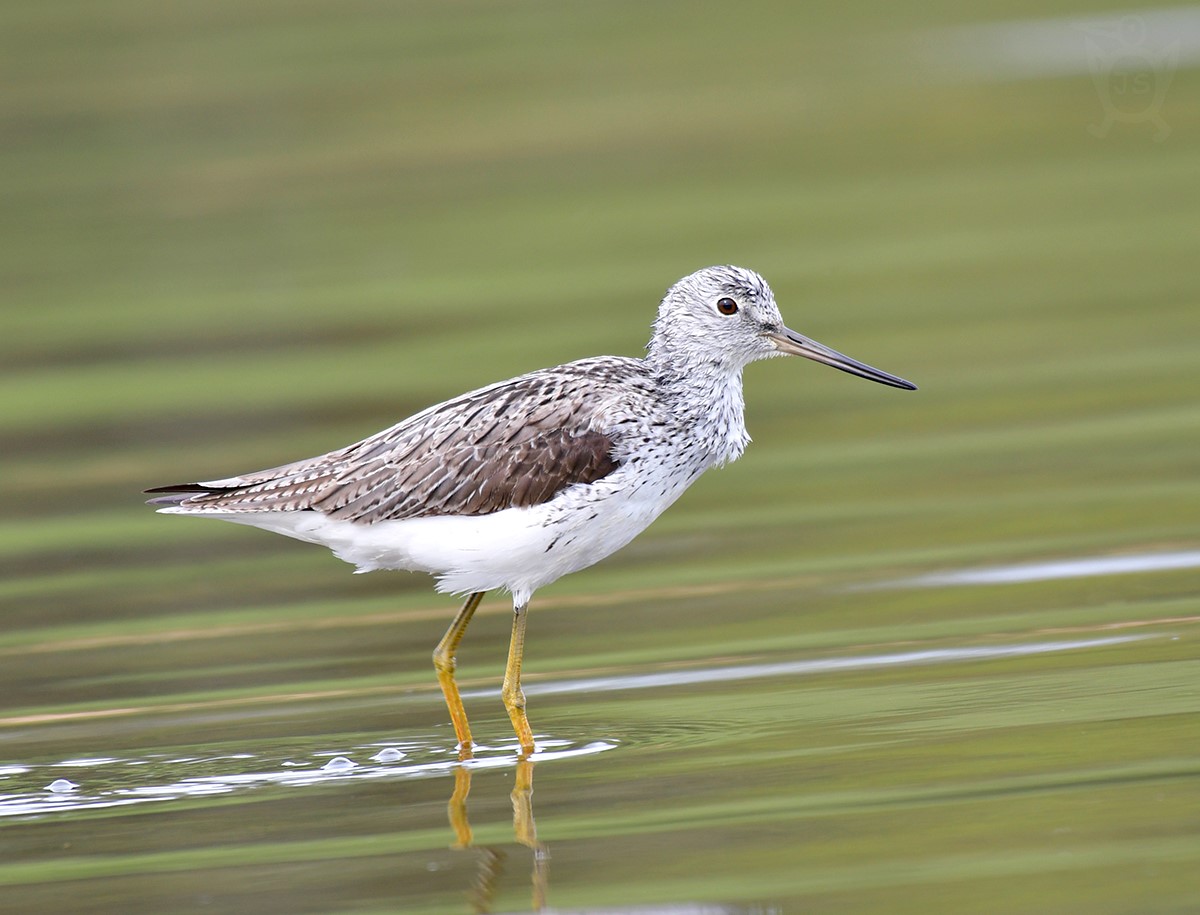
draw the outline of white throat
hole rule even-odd
[[[670,401],[673,414],[686,429],[688,436],[707,451],[713,464],[719,465],[739,458],[750,440],[745,427],[742,368],[717,361],[699,361],[673,365],[648,357]]]

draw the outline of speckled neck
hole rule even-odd
[[[717,361],[692,360],[681,362],[655,359],[653,348],[647,358],[663,396],[669,403],[671,411],[685,429],[688,436],[707,451],[715,464],[722,464],[740,457],[750,439],[745,427],[742,366],[733,366]]]

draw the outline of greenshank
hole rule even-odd
[[[521,682],[528,605],[535,590],[611,555],[639,534],[709,468],[739,458],[749,441],[743,417],[742,371],[751,361],[794,354],[885,385],[913,391],[913,383],[845,356],[785,327],[769,285],[755,271],[714,265],[675,282],[662,299],[645,357],[605,356],[585,359],[499,382],[426,409],[371,437],[317,457],[228,478],[147,489],[160,512],[213,518],[254,526],[326,547],[361,572],[382,569],[414,570],[434,574],[439,591],[469,595],[432,656],[463,759],[470,756],[473,739],[454,675],[456,651],[485,592],[502,588],[513,595],[514,618],[501,696],[524,756],[536,749]]]

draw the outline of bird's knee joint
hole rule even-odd
[[[526,704],[524,691],[520,687],[514,688],[506,687],[502,689],[502,699],[506,707],[512,709],[524,709]]]
[[[435,650],[432,656],[433,664],[436,670],[440,672],[454,674],[456,667],[456,658],[451,654],[445,653],[439,650]]]

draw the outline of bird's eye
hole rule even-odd
[[[734,299],[727,297],[723,297],[717,301],[717,310],[723,315],[730,316],[738,313],[738,304]]]

